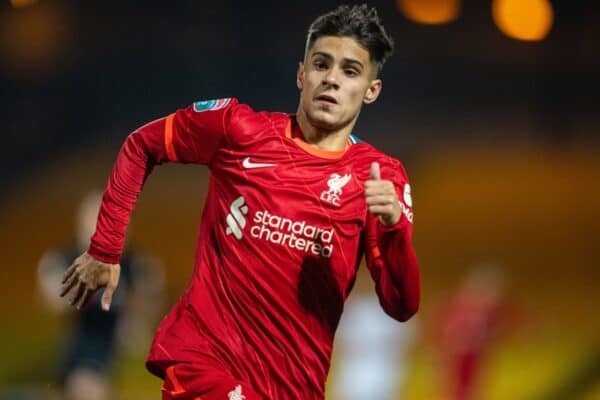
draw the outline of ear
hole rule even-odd
[[[380,79],[376,79],[371,81],[369,87],[368,87],[363,99],[363,103],[366,104],[370,104],[374,102],[378,97],[382,89],[382,82]]]
[[[304,75],[304,66],[303,62],[299,62],[297,73],[297,86],[300,91],[304,90],[303,89]]]

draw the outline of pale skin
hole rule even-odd
[[[381,93],[382,81],[376,78],[376,66],[371,62],[368,50],[351,37],[324,36],[316,40],[305,56],[304,62],[300,63],[297,73],[297,86],[301,93],[296,118],[306,141],[319,149],[332,151],[343,150],[359,115],[362,105],[373,103]],[[102,298],[102,307],[105,311],[109,310],[113,294],[119,281],[120,265],[106,263],[96,260],[86,252],[76,259],[65,273],[62,284],[61,297],[67,296],[71,305],[80,310],[89,300],[97,289],[106,287]],[[401,210],[394,184],[388,180],[381,179],[379,164],[375,162],[370,167],[370,179],[365,182],[365,200],[370,213],[378,217],[383,225],[390,226],[396,224],[401,218]]]

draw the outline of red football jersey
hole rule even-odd
[[[110,178],[89,252],[93,257],[106,262],[118,263],[129,217],[144,181],[154,165],[166,162],[207,164],[211,171],[208,194],[204,208],[197,242],[194,273],[188,288],[173,309],[160,324],[147,363],[150,371],[163,377],[168,366],[178,362],[205,363],[251,385],[254,390],[269,399],[323,399],[334,334],[346,299],[352,287],[361,258],[365,254],[381,305],[388,314],[399,320],[409,319],[418,309],[420,284],[416,258],[411,242],[413,211],[408,180],[400,162],[351,136],[345,150],[337,152],[319,150],[305,142],[293,116],[281,113],[256,112],[233,98],[200,102],[140,128],[128,137],[118,157]],[[380,163],[382,177],[395,183],[403,212],[400,222],[387,228],[367,211],[364,188],[373,161]]]

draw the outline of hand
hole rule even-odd
[[[85,252],[76,259],[64,274],[62,282],[61,297],[68,295],[70,304],[74,306],[79,310],[86,304],[99,287],[106,287],[102,299],[102,308],[105,312],[109,310],[113,294],[118,284],[120,273],[120,265],[105,263],[97,260]]]
[[[397,223],[400,219],[402,215],[400,205],[394,185],[391,181],[381,179],[379,163],[372,162],[370,172],[370,179],[365,182],[365,193],[367,206],[370,213],[379,217],[380,221],[387,226],[391,226]]]

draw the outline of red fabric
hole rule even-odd
[[[411,243],[412,209],[403,201],[405,213],[395,226],[386,228],[375,218],[368,215],[364,195],[364,181],[368,179],[372,161],[380,162],[382,178],[394,181],[402,201],[407,178],[401,163],[364,143],[355,144],[337,158],[320,157],[309,152],[284,133],[297,128],[289,114],[258,112],[232,101],[217,103],[223,108],[198,112],[191,107],[175,112],[167,138],[165,118],[138,129],[128,137],[118,157],[107,187],[99,217],[98,229],[92,240],[89,253],[102,261],[117,262],[123,245],[125,230],[137,196],[154,165],[169,161],[206,164],[212,171],[197,242],[194,273],[188,289],[159,327],[147,363],[148,370],[164,378],[167,366],[182,363],[213,366],[220,372],[250,385],[262,396],[269,399],[323,399],[334,334],[346,298],[351,290],[362,255],[366,249],[368,265],[384,310],[396,319],[406,320],[418,309],[420,281],[416,257]]]
[[[477,381],[479,369],[479,363],[481,354],[475,353],[464,353],[454,360],[455,365],[452,365],[453,371],[456,375],[453,377],[454,386],[452,389],[452,399],[463,399],[467,400],[472,398]]]
[[[438,345],[446,367],[448,399],[463,400],[475,399],[480,397],[481,383],[481,369],[484,365],[485,358],[491,347],[495,336],[502,323],[503,313],[500,295],[494,293],[500,289],[487,282],[471,282],[460,286],[454,294],[439,311]]]
[[[184,363],[180,363],[167,368],[162,393],[162,400],[223,400],[227,399],[236,400],[264,400],[264,398],[256,393],[247,383],[236,380],[214,368],[208,367],[204,364]]]

